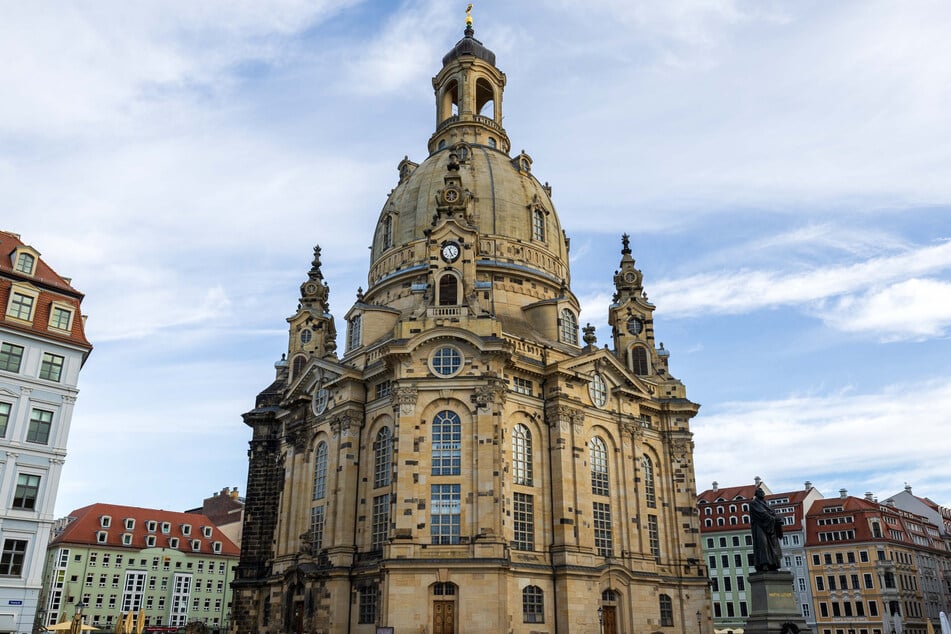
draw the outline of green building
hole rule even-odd
[[[48,547],[43,586],[37,617],[37,625],[51,625],[73,614],[76,602],[83,602],[85,623],[111,630],[122,612],[144,610],[146,628],[180,628],[193,621],[205,622],[212,630],[225,628],[230,620],[230,586],[240,549],[204,515],[104,504],[93,504],[71,512]]]

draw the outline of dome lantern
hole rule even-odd
[[[495,66],[495,54],[475,38],[470,18],[467,14],[467,24],[464,35],[443,58],[443,67],[433,80],[436,99],[436,130],[429,142],[428,149],[431,154],[460,142],[491,147],[507,154],[510,148],[510,141],[502,125],[502,96],[506,80],[505,74]]]

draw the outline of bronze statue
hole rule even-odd
[[[782,554],[780,543],[783,522],[765,500],[765,493],[762,488],[757,487],[754,498],[750,506],[754,565],[757,572],[772,571],[779,570]]]

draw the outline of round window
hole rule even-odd
[[[595,373],[589,385],[589,394],[594,405],[600,408],[605,405],[607,398],[607,389],[606,384],[603,378],[599,373]]]
[[[313,410],[316,415],[320,415],[327,409],[329,397],[329,392],[326,388],[322,388],[314,394],[313,401]]]
[[[440,376],[447,377],[455,375],[461,370],[463,358],[461,353],[456,348],[449,346],[445,346],[435,350],[430,359],[430,366],[433,372]]]
[[[308,344],[312,339],[312,333],[310,329],[306,329],[300,332],[300,340],[302,344]]]

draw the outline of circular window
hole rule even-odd
[[[326,388],[322,388],[314,394],[313,401],[313,410],[316,415],[320,415],[327,409],[329,398],[329,392]]]
[[[630,318],[627,322],[627,328],[629,332],[634,335],[638,335],[642,332],[644,324],[642,320],[638,317],[635,316]]]
[[[456,348],[449,346],[445,346],[435,350],[430,359],[430,366],[433,372],[440,376],[447,377],[455,375],[461,370],[463,358],[461,353]]]
[[[306,329],[300,332],[300,340],[302,344],[308,344],[312,339],[312,330]]]
[[[597,372],[593,377],[589,385],[589,393],[594,405],[600,408],[605,405],[607,398],[607,391],[606,384],[602,376]]]

